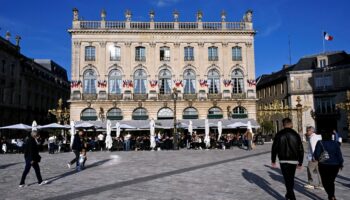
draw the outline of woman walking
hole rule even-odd
[[[319,171],[323,185],[328,195],[328,200],[335,200],[335,186],[334,182],[339,170],[342,170],[343,166],[343,159],[339,144],[335,141],[332,140],[332,134],[329,132],[322,132],[322,140],[317,142],[314,153],[314,157],[319,163]],[[328,151],[328,156],[326,155]]]

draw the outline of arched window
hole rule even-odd
[[[86,94],[96,94],[96,74],[94,70],[93,69],[89,69],[85,71],[83,76],[84,82],[84,91],[82,91]]]
[[[146,109],[144,108],[138,108],[134,110],[132,114],[132,119],[135,120],[147,120],[148,118],[148,113]]]
[[[194,94],[196,91],[196,75],[194,70],[190,69],[186,69],[184,72],[183,76],[184,78],[184,93],[187,94]]]
[[[160,50],[160,61],[170,61],[170,48],[168,47],[161,47]]]
[[[233,70],[231,77],[232,79],[232,85],[233,85],[232,89],[232,93],[237,94],[239,94],[244,92],[244,77],[243,73],[240,69],[237,69]]]
[[[208,119],[219,119],[223,118],[223,114],[221,109],[218,107],[213,107],[209,109],[208,112]]]
[[[93,46],[86,46],[85,49],[85,61],[95,61],[96,51],[95,52],[95,47]]]
[[[159,73],[159,93],[162,94],[170,94],[172,91],[172,87],[171,72],[167,69],[162,69]]]
[[[158,119],[172,119],[174,118],[174,114],[172,110],[169,108],[162,108],[158,111],[157,118]]]
[[[232,60],[235,61],[241,61],[242,59],[242,48],[238,46],[234,46],[236,47],[232,47]]]
[[[141,46],[139,46],[135,48],[135,61],[146,61],[146,53],[145,55],[146,51],[145,53],[146,48]]]
[[[208,47],[208,60],[211,61],[217,61],[218,59],[218,47],[212,46],[213,47]]]
[[[81,114],[81,117],[80,117],[82,121],[93,121],[97,120],[97,117],[96,110],[92,108],[87,108],[83,110]]]
[[[122,112],[121,109],[117,108],[114,108],[110,109],[107,113],[107,119],[112,120],[122,120],[123,118]]]
[[[122,86],[122,74],[120,70],[118,70],[114,69],[116,70],[111,70],[111,72],[109,74],[109,83],[108,81],[109,87],[109,93],[112,94],[121,94]]]
[[[183,114],[183,119],[198,119],[198,113],[197,109],[196,109],[192,107],[187,107],[189,108],[184,109]]]
[[[144,69],[139,69],[135,71],[134,76],[134,93],[137,94],[146,94],[147,90],[147,75]]]
[[[248,117],[247,112],[247,111],[244,107],[240,106],[238,106],[233,109],[232,118],[246,118]]]
[[[220,75],[218,71],[219,70],[213,69],[211,69],[208,73],[208,81],[209,93],[211,94],[215,94],[220,93]]]
[[[118,46],[113,46],[115,45],[109,47],[111,48],[109,49],[110,53],[110,61],[120,61],[121,57],[121,48]]]

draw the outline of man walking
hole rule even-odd
[[[286,189],[287,191],[285,195],[286,199],[295,200],[296,198],[294,192],[294,180],[296,168],[301,169],[303,161],[304,153],[303,147],[301,139],[299,135],[296,131],[292,129],[293,125],[291,119],[285,117],[282,121],[283,125],[283,129],[277,133],[274,139],[272,147],[271,156],[272,167],[277,168],[276,161],[276,156],[278,156],[282,173],[284,178]]]
[[[318,162],[315,160],[313,155],[315,150],[316,145],[319,140],[322,140],[322,137],[314,132],[314,128],[312,126],[308,126],[306,132],[306,139],[308,143],[308,152],[307,156],[308,162],[307,170],[308,182],[304,187],[308,189],[319,189],[324,190],[318,168]],[[313,185],[313,183],[315,175],[317,175],[318,183],[318,185]]]
[[[40,171],[39,163],[41,160],[41,158],[39,154],[38,145],[36,140],[37,136],[37,131],[32,131],[26,142],[24,152],[25,161],[26,163],[19,186],[20,187],[25,187],[25,180],[27,175],[32,167],[34,168],[38,182],[39,185],[43,185],[47,183],[47,181],[43,181],[42,178]]]
[[[76,169],[79,170],[79,161],[80,153],[83,147],[83,144],[81,140],[81,136],[83,135],[83,131],[80,130],[79,133],[74,136],[74,138],[72,146],[72,151],[74,152],[75,156],[75,158],[68,163],[68,168],[71,168],[71,164],[72,166],[75,162],[76,164]]]

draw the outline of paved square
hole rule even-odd
[[[0,155],[0,199],[128,199],[214,199],[283,199],[285,191],[280,169],[270,169],[270,152],[271,144],[265,144],[250,152],[236,148],[223,150],[192,150],[145,152],[89,152],[85,170],[77,173],[72,169],[67,168],[66,163],[75,156],[71,153],[64,153],[51,155],[41,152],[42,160],[40,164],[43,178],[50,181],[48,185],[41,186],[37,185],[34,170],[29,173],[26,182],[30,187],[18,188],[19,180],[24,167],[23,155],[17,154]],[[347,161],[350,156],[350,144],[343,144],[342,149],[345,161],[345,167],[336,180],[336,193],[337,199],[349,199],[350,177],[349,169],[350,165]],[[307,190],[303,188],[306,180],[306,168],[296,172],[296,184],[295,188],[297,199],[326,199],[327,195],[324,191],[316,190]]]

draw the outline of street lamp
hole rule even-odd
[[[59,123],[60,125],[62,121],[66,125],[70,118],[70,110],[65,107],[64,109],[62,108],[63,102],[61,97],[58,101],[58,105],[57,109],[52,109],[48,110],[48,115],[52,114],[53,115],[56,117],[58,125]]]
[[[178,143],[177,139],[178,141],[177,134],[177,127],[176,110],[176,102],[177,104],[178,93],[176,87],[173,88],[173,92],[172,96],[174,101],[174,114],[173,121],[174,119],[173,123],[174,125],[173,132],[173,149],[176,150],[178,149]]]

